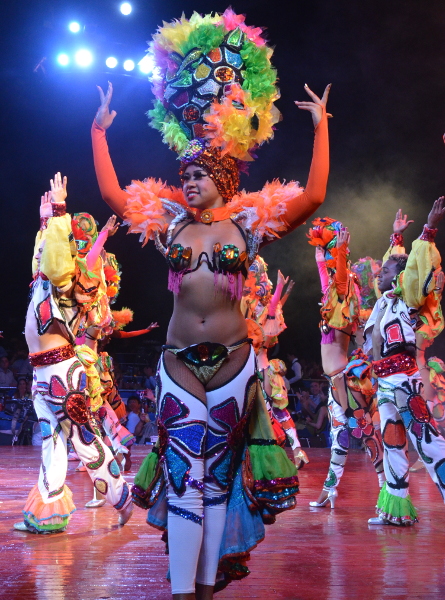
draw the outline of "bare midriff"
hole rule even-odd
[[[32,301],[28,307],[25,328],[25,336],[29,351],[31,353],[41,352],[50,350],[68,344],[69,340],[63,333],[63,326],[56,321],[51,324],[46,332],[42,335],[38,335],[37,322],[33,308]]]
[[[221,343],[227,346],[247,337],[247,326],[240,309],[240,302],[232,299],[224,289],[226,275],[220,275],[216,286],[214,274],[210,270],[204,259],[201,266],[195,271],[184,276],[180,292],[174,299],[174,308],[167,334],[167,343],[181,348],[202,342],[210,342]],[[241,251],[245,250],[245,241],[236,226],[231,221],[227,220],[206,225],[195,222],[189,225],[175,238],[174,243],[192,247],[193,252],[191,270],[195,267],[201,252],[206,252],[211,261],[215,243],[226,244],[235,244]]]
[[[321,344],[321,352],[323,371],[328,375],[336,374],[345,368],[348,362],[348,353],[349,343],[351,339],[349,334],[352,332],[352,324],[343,330],[335,330],[335,340],[330,344]]]

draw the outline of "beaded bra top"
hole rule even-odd
[[[256,254],[257,248],[253,249],[254,244],[249,232],[245,233],[239,224],[232,217],[231,220],[238,229],[246,243],[246,250],[241,250],[233,244],[227,244],[215,243],[211,257],[205,251],[200,253],[195,267],[190,269],[193,252],[191,247],[185,247],[181,244],[174,242],[179,233],[194,221],[187,219],[186,223],[173,235],[173,230],[180,220],[174,218],[167,233],[167,246],[163,245],[158,235],[155,240],[157,249],[164,255],[169,266],[169,274],[168,289],[177,295],[180,291],[182,282],[184,276],[196,271],[205,263],[214,276],[215,287],[222,288],[230,294],[231,298],[241,299],[243,287],[243,278],[247,277],[248,269]]]

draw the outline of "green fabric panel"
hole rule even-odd
[[[251,459],[254,480],[271,480],[279,478],[288,478],[297,475],[297,469],[287,456],[285,451],[280,447],[276,445],[268,445],[264,446],[252,445],[248,447]]]

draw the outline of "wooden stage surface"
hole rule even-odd
[[[335,508],[310,509],[308,502],[317,498],[327,470],[329,451],[325,449],[309,449],[310,464],[300,471],[301,490],[297,508],[279,516],[276,525],[266,528],[266,540],[253,552],[249,567],[252,574],[241,582],[234,582],[215,596],[217,600],[252,599],[307,600],[343,600],[347,599],[392,600],[412,599],[439,600],[445,599],[445,510],[438,491],[425,471],[411,474],[411,496],[419,512],[420,522],[411,528],[367,526],[367,519],[374,514],[374,506],[378,492],[377,480],[369,460],[362,451],[351,451]],[[87,474],[74,472],[77,463],[70,462],[67,483],[73,491],[77,510],[66,533],[43,536],[14,531],[12,523],[21,520],[21,510],[29,490],[37,479],[40,449],[29,447],[10,448],[1,446],[0,454],[0,599],[5,600],[164,600],[172,598],[165,577],[167,562],[159,532],[145,524],[146,512],[136,507],[133,517],[125,527],[118,528],[116,512],[109,506],[97,509],[86,509],[83,504],[92,498],[92,485]],[[147,449],[137,446],[132,474],[126,477],[130,483]],[[188,543],[184,539],[184,553]]]

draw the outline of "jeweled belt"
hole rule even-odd
[[[54,348],[50,350],[36,353],[30,353],[29,358],[30,362],[33,367],[40,367],[52,365],[66,360],[75,357],[75,352],[73,347],[70,343],[62,346]]]
[[[377,361],[373,361],[372,365],[374,372],[377,377],[386,377],[394,374],[405,373],[408,375],[413,375],[418,369],[417,363],[414,357],[407,353],[399,353],[394,355]]]

